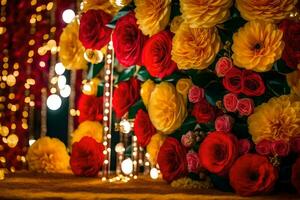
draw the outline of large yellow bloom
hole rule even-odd
[[[287,79],[288,85],[289,85],[291,89],[291,93],[294,94],[295,94],[300,97],[300,71],[298,70],[295,71],[291,73],[287,74]]]
[[[111,15],[113,15],[117,13],[119,8],[112,5],[109,0],[84,0],[83,3],[83,12],[85,12],[90,9],[98,10],[98,9],[102,10],[107,13]]]
[[[79,40],[79,25],[77,21],[78,20],[74,20],[64,28],[62,33],[60,37],[59,48],[60,46],[59,56],[60,60],[66,69],[75,70],[83,69],[87,69],[87,62],[84,58],[84,55],[85,49]]]
[[[170,134],[181,126],[187,115],[186,102],[185,104],[184,98],[181,94],[177,92],[174,86],[170,83],[166,82],[162,82],[156,86],[151,95],[148,105],[148,111],[150,119],[155,128],[165,134]]]
[[[173,46],[171,54],[172,54],[172,58],[177,64],[179,69],[197,69],[201,70],[207,68],[211,64],[212,64],[217,54],[221,47],[221,40],[215,27],[207,29],[205,28],[190,28],[188,24],[182,23],[176,33],[174,37],[172,42]]]
[[[260,21],[252,21],[247,23],[234,34],[233,39],[232,51],[234,52],[232,57],[235,65],[249,70],[253,70],[259,72],[264,72],[269,71],[272,67],[273,63],[281,57],[282,52],[284,48],[284,43],[282,40],[283,35],[282,31],[278,29],[276,25],[271,23]]]
[[[73,133],[73,136],[72,143],[77,142],[79,142],[83,137],[88,136],[94,138],[98,143],[102,142],[103,136],[103,128],[102,124],[96,121],[83,121]]]
[[[147,109],[148,107],[148,106],[151,94],[155,87],[155,83],[150,79],[149,79],[143,83],[141,87],[140,94],[143,102],[146,107]]]
[[[135,11],[135,16],[137,20],[137,23],[139,26],[144,35],[149,35],[151,36],[165,29],[168,24],[170,19],[171,7],[171,0],[136,0],[134,1],[136,6]]]
[[[276,97],[271,98],[268,102],[261,105],[255,108],[254,112],[248,119],[249,132],[252,136],[253,141],[256,143],[264,139],[273,140],[283,140],[288,142],[291,138],[300,136],[300,101],[295,101],[295,99],[289,96],[285,95],[284,96]]]
[[[180,0],[182,15],[185,20],[189,24],[191,28],[200,28],[198,27],[208,28],[212,27],[216,25],[224,22],[229,18],[230,14],[230,8],[232,5],[233,0],[201,0],[203,1],[195,0]]]
[[[290,13],[295,7],[297,0],[236,0],[236,6],[237,8],[240,12],[243,18],[249,21],[257,19],[267,21],[273,21],[277,22],[283,19],[288,17]]]
[[[53,172],[62,172],[66,171],[69,167],[69,156],[66,148],[64,144],[59,140],[55,138],[43,137],[39,139],[29,148],[29,149],[26,156],[27,162],[28,162],[29,170],[33,171],[46,173]]]
[[[158,133],[154,135],[153,135],[150,140],[149,144],[147,146],[147,152],[149,155],[149,160],[152,166],[155,166],[157,163],[157,158],[160,148],[164,142],[166,138],[166,136]]]

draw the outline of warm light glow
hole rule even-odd
[[[58,86],[61,90],[62,89],[66,86],[66,81],[67,83],[66,77],[62,75],[61,74],[58,78]]]
[[[73,10],[69,9],[68,9],[64,11],[62,15],[63,20],[65,23],[69,23],[72,22],[72,21],[75,17],[75,12]]]
[[[37,140],[33,139],[30,139],[29,142],[29,146],[30,146]]]
[[[60,108],[62,103],[62,102],[61,98],[57,95],[55,94],[50,95],[47,99],[47,104],[48,108],[52,110],[56,110]]]
[[[150,171],[150,177],[153,179],[157,179],[159,175],[158,169],[156,168],[152,168]]]
[[[65,85],[65,87],[60,90],[60,95],[65,98],[69,97],[71,93],[71,87],[69,85]]]
[[[118,143],[115,147],[115,151],[118,153],[123,153],[125,151],[124,144],[122,143]]]
[[[121,165],[121,169],[124,174],[128,175],[132,173],[133,169],[133,163],[131,159],[129,158],[125,159],[124,161],[122,161]]]
[[[57,63],[55,66],[55,71],[57,75],[61,75],[65,72],[65,68],[62,63]]]
[[[10,87],[15,85],[16,84],[16,80],[15,76],[14,76],[10,74],[9,76],[8,74],[6,81],[8,86],[10,86]]]
[[[131,125],[129,121],[124,119],[120,122],[120,130],[121,132],[126,134],[130,133],[131,129]]]
[[[19,139],[17,135],[13,134],[12,134],[8,136],[7,139],[7,145],[11,148],[13,148],[17,146]]]

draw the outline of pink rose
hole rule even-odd
[[[223,103],[226,110],[230,112],[235,112],[237,109],[238,99],[237,95],[232,93],[230,93],[226,94],[223,98]]]
[[[182,135],[181,139],[181,143],[187,148],[191,148],[195,143],[197,138],[195,133],[191,131],[189,131],[184,135]]]
[[[267,140],[263,139],[265,140],[262,140],[258,143],[256,145],[256,152],[261,155],[267,156],[271,154],[271,141]]]
[[[248,116],[252,114],[254,110],[254,103],[252,99],[248,98],[244,98],[239,100],[238,101],[237,109],[240,115],[243,116]]]
[[[188,165],[188,172],[197,173],[199,173],[200,168],[200,164],[198,155],[197,153],[193,151],[189,151],[186,156]]]
[[[286,142],[282,140],[280,140],[272,142],[271,146],[273,155],[277,155],[283,157],[288,155],[290,150],[290,148],[289,143]]]
[[[231,116],[224,114],[226,115],[219,116],[215,121],[215,127],[216,131],[230,132],[233,126],[234,120]]]
[[[233,66],[232,60],[230,58],[226,57],[222,57],[217,61],[215,70],[218,77],[224,77],[229,70],[230,72],[230,70]]]
[[[293,138],[291,141],[291,148],[293,152],[300,153],[300,137],[295,137],[297,138]]]
[[[199,87],[195,85],[193,85],[190,89],[188,95],[189,101],[193,103],[197,103],[198,102],[202,99],[204,98],[204,89]]]
[[[251,142],[247,139],[242,139],[238,141],[239,150],[239,154],[242,155],[249,153],[250,149],[251,151],[252,146]]]

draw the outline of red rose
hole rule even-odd
[[[116,57],[120,63],[121,64],[127,67],[129,66],[136,65],[142,65],[141,59],[142,55],[142,49],[147,39],[147,37],[143,35],[136,22],[138,20],[136,20],[134,12],[131,12],[125,16],[121,18],[117,21],[115,29],[112,36],[113,44],[116,55]]]
[[[187,153],[185,148],[174,138],[168,137],[164,142],[159,151],[157,159],[157,162],[159,166],[164,180],[165,180],[169,183],[179,178],[186,176],[188,173],[186,155]]]
[[[238,156],[238,143],[237,138],[233,135],[229,133],[221,132],[216,131],[209,134],[200,145],[199,150],[199,155],[200,165],[212,173],[218,174],[223,176],[227,174],[230,168]]]
[[[243,88],[242,79],[243,81],[243,74],[241,70],[237,68],[233,67],[227,72],[225,77],[223,79],[223,84],[225,88],[226,89],[231,92],[237,94],[241,93],[241,92]]]
[[[262,194],[270,192],[275,184],[278,177],[278,172],[276,168],[272,165],[266,157],[255,154],[247,154],[240,157],[234,164],[230,170],[229,178],[231,185],[237,193],[242,196],[249,196],[258,194]]]
[[[194,104],[193,110],[192,111],[192,115],[197,118],[196,119],[198,123],[206,123],[214,120],[215,118],[215,111],[214,107],[207,102],[206,99],[201,99],[198,103]]]
[[[156,129],[155,128],[152,124],[149,117],[148,113],[141,109],[137,112],[136,117],[134,123],[134,132],[137,138],[137,142],[143,147],[146,147],[150,141],[151,137],[156,133]]]
[[[70,165],[72,170],[75,175],[80,176],[97,176],[98,173],[103,164],[104,158],[103,152],[104,148],[104,146],[100,143],[96,142],[93,138],[85,136],[79,142],[75,142],[72,146],[72,152],[70,160]]]
[[[172,40],[172,33],[168,31],[162,31],[152,36],[146,43],[143,49],[142,58],[142,62],[151,76],[161,78],[161,79],[167,76],[172,74],[173,72],[177,70],[177,66],[175,62],[171,60]]]
[[[224,115],[217,117],[215,121],[215,127],[216,131],[230,132],[233,126],[234,120],[231,116],[227,115]]]
[[[237,95],[232,93],[230,93],[226,94],[223,98],[223,104],[226,110],[230,112],[235,112],[237,109],[238,99]]]
[[[103,97],[98,97],[91,95],[89,95],[81,94],[78,104],[78,108],[80,112],[79,119],[79,123],[80,123],[87,120],[92,121],[102,121],[103,117]]]
[[[189,90],[188,97],[190,102],[192,103],[196,103],[200,101],[200,100],[204,98],[204,89],[199,87],[195,85],[193,85]]]
[[[101,10],[95,10],[91,9],[84,13],[82,15],[80,19],[79,36],[79,38],[83,45],[86,49],[97,49],[99,50],[106,45],[107,45],[110,40],[112,29],[109,28],[105,25],[107,24],[111,21],[112,17],[108,14]]]
[[[297,138],[293,138],[291,141],[291,148],[293,152],[300,153],[300,137],[295,137]]]
[[[248,116],[252,114],[254,110],[254,103],[252,99],[246,98],[242,98],[244,99],[239,99],[238,103],[237,108],[238,111],[241,116]]]
[[[256,152],[261,155],[267,156],[271,154],[271,141],[267,140],[264,139],[257,143],[255,149],[256,147]]]
[[[259,74],[248,70],[244,70],[243,73],[243,86],[242,93],[248,96],[260,96],[264,94],[266,89],[263,81],[260,75]]]
[[[231,59],[227,57],[222,57],[217,61],[215,70],[218,77],[223,77],[233,68],[233,64]]]
[[[298,159],[296,161],[293,165],[292,170],[292,174],[291,181],[294,187],[297,189],[298,193],[300,193],[300,157],[298,157]]]
[[[283,39],[285,43],[284,52],[283,50],[282,58],[288,66],[294,69],[296,69],[300,62],[300,45],[299,47],[300,41],[300,24],[298,21],[290,20],[283,20],[280,24],[279,28],[284,32]]]
[[[249,153],[252,147],[252,143],[247,139],[242,139],[238,141],[239,150],[239,154],[242,155]]]
[[[138,80],[134,78],[132,78],[127,81],[124,81],[119,83],[117,88],[115,88],[113,95],[113,99],[112,104],[113,102],[113,108],[116,113],[117,118],[121,118],[135,102],[139,99],[140,95],[140,84]]]
[[[188,172],[195,173],[199,173],[200,167],[199,158],[197,153],[193,151],[189,151],[191,152],[188,152],[186,156],[188,165]]]
[[[277,155],[283,157],[288,155],[290,150],[289,143],[286,142],[282,140],[280,140],[272,142],[271,146],[273,155]]]

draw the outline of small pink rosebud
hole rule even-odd
[[[271,141],[264,139],[257,143],[255,149],[256,147],[256,152],[261,155],[267,156],[271,154]]]
[[[195,144],[196,140],[196,134],[193,132],[192,131],[188,131],[184,136],[183,134],[181,138],[181,142],[186,148],[190,148]]]
[[[226,115],[219,116],[215,121],[215,127],[216,131],[230,132],[233,126],[234,120],[231,116],[224,114]]]
[[[237,109],[240,115],[243,116],[248,116],[252,114],[254,110],[254,103],[252,99],[248,98],[244,98],[239,100],[238,101]]]
[[[238,102],[238,98],[236,94],[230,93],[226,94],[223,98],[223,104],[225,108],[228,112],[235,112],[237,109]]]
[[[188,165],[188,172],[195,173],[199,173],[200,169],[200,165],[199,158],[197,153],[193,151],[189,151],[186,156],[187,161]]]
[[[224,77],[233,66],[232,60],[230,58],[226,57],[222,57],[217,61],[216,65],[215,70],[218,77]]]
[[[252,143],[247,139],[242,139],[238,141],[239,153],[241,155],[243,155],[249,153],[252,147]]]
[[[188,95],[189,101],[192,103],[196,103],[200,101],[200,100],[204,98],[204,89],[199,87],[195,85],[193,85],[190,89]]]

